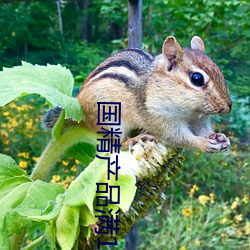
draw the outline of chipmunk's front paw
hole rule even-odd
[[[230,146],[230,142],[229,140],[224,134],[220,133],[213,133],[215,134],[211,134],[208,139],[208,145],[207,152],[218,152],[227,150]]]
[[[157,143],[156,142],[156,141],[155,137],[152,136],[148,134],[142,134],[140,135],[139,135],[134,138],[131,138],[133,139],[129,142],[128,146],[129,144],[129,150],[132,151],[133,146],[138,143],[143,147],[144,147],[144,145],[147,140],[153,142]]]

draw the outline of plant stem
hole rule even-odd
[[[80,125],[76,125],[68,128],[64,130],[60,138],[52,138],[45,149],[34,168],[32,173],[30,177],[34,180],[40,179],[45,181],[49,174],[63,153],[71,146],[78,142],[84,142],[92,144],[96,144],[96,141],[98,137],[98,134],[91,131],[85,128]]]

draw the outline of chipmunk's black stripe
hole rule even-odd
[[[128,85],[130,80],[129,79],[129,78],[121,74],[117,74],[107,73],[102,75],[95,80],[98,80],[108,78],[109,78],[121,81],[122,82],[126,84],[124,85]]]
[[[154,61],[154,57],[149,54],[148,53],[144,51],[139,49],[134,48],[132,49],[126,49],[126,51],[131,51],[139,54],[145,57],[149,62],[153,62]]]
[[[124,67],[136,73],[137,74],[139,74],[140,70],[137,66],[133,64],[126,60],[118,60],[116,61],[112,61],[103,66],[98,68],[93,72],[92,77],[96,76],[97,75],[103,71],[104,71],[109,68],[114,67]]]

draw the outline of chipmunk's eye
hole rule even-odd
[[[192,83],[196,86],[200,87],[204,85],[204,78],[202,74],[198,72],[194,72],[196,73],[191,73],[190,75],[190,79]]]

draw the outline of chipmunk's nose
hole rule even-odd
[[[230,112],[232,108],[232,104],[231,99],[224,107],[219,110],[219,113],[223,114],[227,114],[230,113]]]

